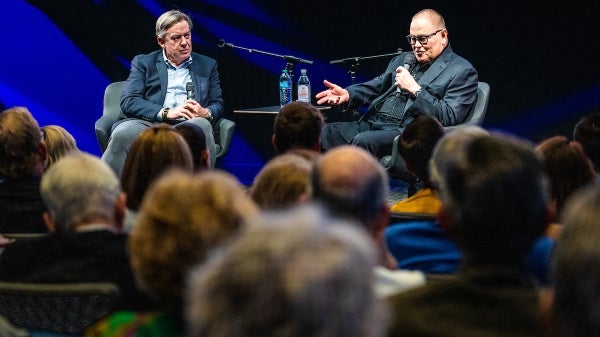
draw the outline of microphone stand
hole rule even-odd
[[[402,53],[402,49],[398,48],[397,52],[392,53],[376,55],[360,57],[353,57],[342,59],[330,61],[330,64],[334,64],[343,63],[349,65],[349,69],[348,73],[350,74],[351,78],[351,84],[355,84],[356,78],[356,70],[361,61],[391,56],[398,55]]]
[[[253,52],[266,55],[277,57],[286,60],[286,64],[285,69],[287,69],[289,75],[293,82],[293,73],[294,67],[296,63],[300,63],[313,64],[313,61],[300,58],[295,56],[287,55],[283,55],[265,51],[256,49],[243,47],[235,45],[231,43],[226,43],[222,38],[218,42],[217,46],[221,48],[224,47],[236,48],[248,51],[248,52],[253,53]]]

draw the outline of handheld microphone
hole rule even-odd
[[[409,53],[409,54],[405,56],[404,63],[403,67],[408,71],[412,68],[417,61],[413,53]],[[401,90],[398,86],[396,92],[398,96],[401,92]]]
[[[195,90],[193,82],[187,82],[186,87],[187,99],[190,100],[194,100],[195,98]]]

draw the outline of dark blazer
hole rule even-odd
[[[20,239],[7,245],[5,249],[0,256],[0,281],[44,283],[95,282],[111,282],[118,285],[122,293],[125,304],[125,309],[138,310],[145,310],[153,308],[152,303],[147,296],[139,291],[135,284],[126,249],[127,235],[114,233],[104,230],[64,234],[49,234],[42,237],[31,239]]]
[[[43,214],[46,210],[39,190],[40,182],[40,177],[29,176],[24,178],[0,180],[0,233],[47,233],[48,231],[43,219]]]
[[[130,74],[121,93],[121,109],[126,117],[138,118],[152,122],[160,122],[161,118],[157,118],[158,113],[163,107],[167,89],[168,77],[167,69],[161,49],[148,54],[136,55],[132,61]],[[197,53],[192,53],[192,60],[190,71],[195,88],[195,100],[204,107],[210,109],[214,120],[218,120],[224,113],[222,94],[217,66],[217,62],[213,59]]]
[[[461,336],[478,337],[528,337],[543,336],[542,328],[538,319],[538,294],[535,285],[525,274],[515,270],[472,270],[460,273],[458,278],[441,280],[391,296],[389,302],[391,310],[389,336],[405,336],[418,337],[422,336],[453,337]]]
[[[405,106],[406,114],[413,117],[420,114],[436,117],[445,127],[462,123],[466,118],[476,98],[478,82],[478,76],[477,72],[470,62],[454,53],[449,44],[442,53],[433,62],[429,68],[418,81],[423,90],[418,98],[410,98]],[[352,85],[346,88],[350,95],[349,107],[357,107],[368,104],[367,116],[376,113],[375,106],[379,104],[389,95],[396,90],[395,81],[396,67],[404,65],[404,58],[413,51],[400,54],[391,61],[383,74],[367,82]],[[405,121],[405,125],[410,121]]]

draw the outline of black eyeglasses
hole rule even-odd
[[[432,37],[444,29],[439,29],[433,33],[426,35],[417,35],[419,36],[412,35],[408,35],[406,36],[407,40],[410,45],[414,45],[417,41],[422,45],[427,44],[430,37]]]

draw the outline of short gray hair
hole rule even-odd
[[[156,21],[156,36],[164,40],[167,30],[175,24],[179,22],[184,20],[188,23],[190,30],[193,28],[193,24],[191,18],[186,14],[177,10],[172,10],[162,14]]]
[[[40,188],[42,198],[49,212],[55,220],[57,232],[72,232],[80,224],[95,219],[110,219],[114,216],[116,203],[121,191],[119,180],[113,170],[98,157],[82,152],[72,152],[60,159],[47,170],[42,177]]]

